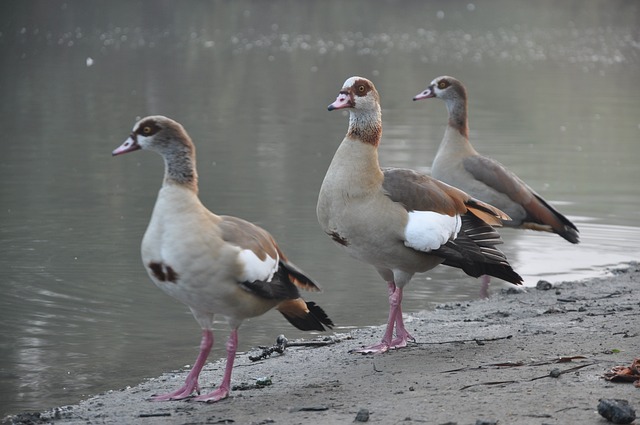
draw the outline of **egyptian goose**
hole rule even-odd
[[[113,151],[113,156],[144,149],[157,152],[163,157],[165,164],[164,181],[158,195],[151,219],[143,239],[141,249],[143,263],[152,281],[165,292],[188,306],[202,329],[202,337],[199,355],[183,386],[174,392],[153,396],[154,401],[176,400],[190,397],[194,391],[200,394],[198,378],[213,344],[212,326],[215,313],[225,317],[232,329],[227,343],[227,363],[221,385],[211,393],[195,397],[196,401],[213,402],[229,397],[231,376],[238,339],[238,328],[244,319],[260,315],[275,307],[291,324],[300,329],[322,331],[334,325],[319,306],[312,302],[306,302],[300,298],[298,288],[315,291],[319,290],[318,286],[299,269],[288,261],[270,234],[262,228],[236,217],[216,215],[205,208],[199,199],[194,145],[183,127],[177,122],[162,116],[149,116],[136,123],[130,136],[122,145]]]
[[[503,254],[494,246],[502,242],[494,227],[507,217],[498,209],[472,198],[465,193],[430,177],[408,169],[380,169],[377,150],[382,134],[381,111],[378,94],[372,82],[362,77],[352,77],[347,79],[335,102],[328,106],[329,111],[348,108],[350,116],[347,134],[334,155],[321,187],[317,207],[317,214],[320,225],[327,234],[353,257],[374,266],[387,283],[390,308],[386,330],[380,343],[358,350],[363,353],[378,353],[407,346],[408,340],[415,340],[404,327],[401,306],[404,287],[415,273],[428,271],[440,263],[459,268],[476,277],[486,273],[519,285],[523,280],[511,267]]]
[[[555,209],[523,181],[497,161],[479,154],[470,143],[468,137],[467,96],[466,89],[460,81],[448,76],[442,76],[433,80],[427,89],[415,96],[413,100],[435,98],[444,99],[449,115],[448,125],[432,165],[431,172],[433,177],[463,190],[472,196],[497,207],[509,215],[510,219],[502,221],[505,226],[556,233],[568,241],[575,244],[579,242],[578,229],[573,223]],[[489,278],[485,276],[482,293],[486,293]]]

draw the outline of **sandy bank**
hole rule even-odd
[[[525,292],[496,294],[490,299],[461,304],[445,304],[435,310],[408,317],[407,326],[418,341],[405,349],[377,356],[350,354],[349,350],[378,341],[382,333],[382,327],[358,330],[346,335],[336,335],[331,343],[320,347],[292,346],[263,360],[252,362],[248,356],[261,353],[258,349],[238,356],[233,378],[236,388],[229,399],[213,405],[184,401],[157,403],[147,401],[152,394],[171,390],[180,385],[186,376],[186,371],[168,373],[134,387],[101,394],[72,406],[61,407],[38,415],[27,414],[14,417],[14,423],[99,424],[310,424],[346,424],[369,414],[368,423],[475,424],[477,420],[502,424],[607,424],[596,410],[600,398],[627,399],[636,410],[640,409],[640,390],[629,383],[613,383],[603,379],[603,374],[614,366],[630,364],[640,353],[640,265],[634,263],[629,269],[613,271],[611,277],[558,284],[547,290],[530,288]],[[218,361],[206,366],[200,381],[204,391],[210,391],[222,376],[224,362]],[[268,385],[257,387],[257,380]]]

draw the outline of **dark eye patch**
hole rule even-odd
[[[355,88],[355,95],[360,96],[366,96],[369,92],[371,89],[370,85],[365,81],[361,80],[357,80],[354,86]]]
[[[144,136],[151,136],[157,133],[160,129],[160,128],[154,120],[148,120],[143,122],[141,122],[136,131],[137,134]]]
[[[444,79],[442,79],[437,83],[437,87],[440,89],[445,89],[451,85],[451,84],[448,80]]]

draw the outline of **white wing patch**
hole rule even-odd
[[[279,258],[272,258],[267,255],[265,259],[261,260],[254,252],[248,249],[239,251],[238,258],[243,266],[243,273],[240,277],[240,281],[252,282],[257,281],[263,281],[270,282],[278,268]]]
[[[461,219],[459,215],[451,216],[430,211],[415,211],[408,213],[409,218],[405,230],[405,240],[404,244],[408,247],[421,251],[428,252],[439,248],[450,240],[455,239],[461,227]]]

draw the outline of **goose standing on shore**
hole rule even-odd
[[[469,142],[467,92],[463,84],[453,77],[442,76],[433,80],[427,89],[415,96],[413,100],[436,98],[444,100],[449,114],[448,125],[432,165],[431,173],[433,177],[458,188],[476,198],[495,206],[509,215],[510,219],[503,221],[504,226],[556,233],[571,243],[576,244],[580,241],[577,227],[563,215],[555,209],[521,179],[497,161],[479,154]],[[483,280],[484,292],[488,284],[488,277]]]
[[[306,302],[300,298],[298,288],[319,291],[317,285],[300,270],[288,261],[270,234],[262,228],[236,217],[216,215],[203,206],[199,199],[194,145],[183,127],[177,122],[162,116],[149,116],[136,123],[130,136],[122,145],[113,151],[114,156],[142,149],[156,152],[163,157],[165,165],[164,179],[141,248],[143,264],[153,282],[165,292],[188,306],[202,329],[202,337],[199,355],[183,386],[174,392],[153,396],[155,401],[187,399],[195,392],[200,393],[198,378],[213,344],[212,326],[215,313],[225,317],[232,329],[227,343],[227,361],[223,379],[218,389],[208,394],[195,397],[196,401],[213,402],[229,397],[231,375],[238,341],[238,328],[244,319],[261,315],[275,306],[291,324],[300,329],[322,331],[334,325],[322,309],[313,302]]]
[[[465,193],[430,177],[407,169],[381,169],[378,160],[378,148],[382,132],[381,110],[378,93],[371,81],[361,77],[350,77],[344,84],[335,102],[328,106],[328,110],[349,109],[349,125],[347,133],[332,159],[321,187],[317,205],[317,214],[320,225],[327,234],[353,257],[373,266],[387,283],[390,309],[386,330],[380,343],[358,350],[363,353],[378,353],[407,346],[408,341],[414,339],[404,327],[401,306],[404,287],[416,272],[424,272],[442,264],[459,268],[476,277],[486,273],[519,285],[522,279],[511,267],[502,253],[494,246],[502,242],[493,227],[508,217],[492,206],[471,198]]]

